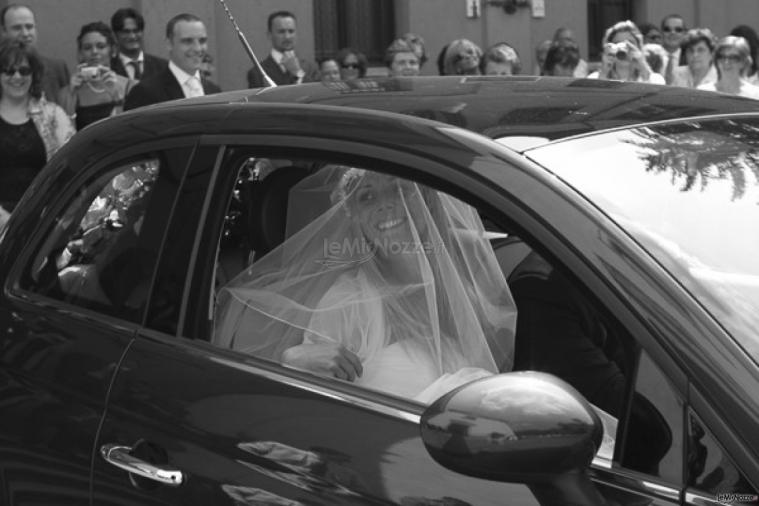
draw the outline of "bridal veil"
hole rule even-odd
[[[286,239],[281,245],[241,273],[218,292],[214,343],[277,362],[286,349],[304,343],[334,342],[343,345],[358,356],[365,368],[359,384],[400,395],[414,395],[430,381],[472,367],[494,374],[512,369],[516,307],[476,210],[458,199],[403,179],[355,168],[327,165],[290,189]]]

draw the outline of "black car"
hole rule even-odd
[[[81,131],[52,159],[18,204],[0,242],[0,275],[4,281],[0,305],[0,504],[236,504],[267,505],[714,504],[759,502],[759,262],[759,102],[705,92],[618,82],[529,78],[408,78],[248,90],[159,105],[120,115]],[[459,387],[426,404],[217,345],[218,294],[232,280],[275,256],[302,225],[293,219],[307,179],[327,167],[344,167],[397,177],[472,206],[518,308],[513,366]],[[333,195],[314,195],[328,204]]]

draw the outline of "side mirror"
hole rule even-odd
[[[579,480],[588,482],[578,487],[593,495],[597,495],[585,473],[602,441],[603,431],[602,422],[589,403],[569,384],[552,375],[536,372],[515,372],[484,378],[462,386],[446,394],[427,408],[421,418],[421,437],[431,457],[444,467],[469,476],[504,482],[516,482],[534,485],[545,485],[552,489],[562,488],[568,476],[572,477],[570,488],[577,492]]]

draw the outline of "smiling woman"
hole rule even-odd
[[[699,89],[722,92],[751,98],[759,99],[759,87],[751,84],[746,79],[752,60],[748,43],[743,37],[727,36],[719,40],[714,50],[714,59],[716,63],[718,78],[717,82],[702,84]]]
[[[5,39],[0,42],[0,206],[8,210],[13,208],[29,184],[46,162],[74,133],[73,126],[63,110],[55,104],[46,102],[42,96],[42,63],[34,50],[15,40]]]
[[[219,292],[215,343],[322,375],[345,380],[373,389],[426,403],[468,380],[512,369],[516,308],[476,210],[456,199],[402,179],[354,168],[328,166],[294,187],[300,213],[309,214],[325,204],[314,195],[329,195],[333,205]]]
[[[75,119],[76,126],[79,130],[96,121],[121,112],[125,97],[134,82],[125,77],[118,75],[110,69],[111,59],[115,54],[116,40],[110,28],[102,22],[93,22],[83,26],[77,39],[79,65],[68,86],[61,91],[59,101],[70,115]]]

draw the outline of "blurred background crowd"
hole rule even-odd
[[[414,29],[396,34],[385,33],[386,45],[372,32],[374,52],[367,55],[360,35],[336,37],[315,52],[299,43],[303,24],[293,10],[273,10],[257,22],[265,28],[266,46],[256,43],[261,66],[228,68],[213,59],[212,41],[221,39],[213,30],[235,33],[228,19],[210,18],[208,9],[218,10],[217,2],[208,1],[201,12],[165,12],[165,19],[155,20],[133,6],[120,7],[99,19],[84,18],[74,34],[59,33],[46,10],[47,24],[38,24],[38,2],[33,4],[1,3],[0,58],[0,214],[10,211],[28,184],[55,151],[81,129],[98,120],[134,108],[177,98],[200,96],[245,86],[288,85],[308,82],[345,83],[368,76],[467,75],[541,75],[642,82],[715,91],[759,99],[757,56],[759,38],[752,25],[738,24],[720,32],[704,25],[689,26],[686,15],[675,12],[639,23],[623,19],[611,20],[591,53],[582,49],[574,25],[556,24],[551,37],[538,42],[525,53],[523,40],[513,41],[505,31],[501,40],[485,45],[462,35],[432,46],[427,33]],[[55,40],[65,37],[76,40],[76,65],[41,50],[39,39]],[[531,4],[522,0],[482,1],[466,0],[466,17],[476,21],[489,4],[498,4],[508,13]],[[150,35],[163,41],[146,52],[147,26],[161,26],[160,34]],[[239,75],[239,85],[228,86],[230,72]],[[532,0],[533,17],[541,15],[535,5],[545,3]],[[237,10],[246,20],[249,13],[236,2]],[[384,0],[371,5],[382,7]],[[429,23],[419,23],[428,31]],[[371,26],[383,24],[380,18]],[[148,15],[157,14],[152,6]]]

